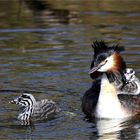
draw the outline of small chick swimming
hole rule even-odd
[[[24,106],[23,112],[18,115],[18,119],[22,121],[30,121],[34,120],[34,121],[47,119],[50,115],[53,115],[59,112],[59,108],[57,108],[56,103],[54,101],[46,99],[42,99],[41,101],[36,101],[36,100],[32,94],[29,94],[25,93],[23,94],[17,98],[9,102],[12,103],[22,106],[23,108]]]

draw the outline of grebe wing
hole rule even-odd
[[[118,94],[118,97],[122,105],[123,107],[124,105],[124,108],[127,108],[125,109],[132,113],[135,114],[136,114],[140,113],[140,96],[128,94]]]
[[[93,114],[91,113],[93,113],[98,101],[99,94],[100,90],[100,80],[95,80],[97,81],[94,81],[91,88],[86,91],[82,99],[82,110],[88,117],[92,117]]]
[[[55,103],[56,102],[54,102],[51,100],[44,99],[42,100],[37,102],[37,104],[34,109],[33,113],[33,117],[48,118],[48,115],[53,114],[58,112],[58,109]]]

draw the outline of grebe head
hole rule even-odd
[[[33,95],[31,94],[23,93],[25,94],[23,94],[20,96],[11,101],[10,102],[10,103],[14,103],[19,105],[25,107],[33,106],[34,105],[36,101]]]
[[[95,73],[102,73],[104,72],[110,74],[115,73],[113,74],[118,74],[118,73],[122,74],[126,67],[125,62],[124,63],[122,56],[121,58],[120,52],[124,50],[124,48],[117,45],[115,46],[107,46],[107,44],[103,41],[98,41],[94,42],[92,46],[94,50],[94,58],[91,65],[91,69],[89,73],[92,79],[93,77],[94,79]],[[123,77],[125,77],[124,74]]]

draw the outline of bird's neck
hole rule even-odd
[[[31,116],[33,112],[34,108],[34,106],[29,106],[25,108],[24,113],[29,114]]]
[[[25,107],[22,113],[19,114],[18,119],[23,120],[29,120],[33,113],[34,109],[34,105],[30,105],[26,107]]]
[[[108,79],[110,83],[115,83],[113,84],[119,85],[120,89],[122,87],[123,88],[124,87],[126,83],[126,79],[123,71],[116,71],[114,72],[107,72],[106,74]]]
[[[101,89],[100,94],[103,94],[103,96],[107,94],[107,96],[113,97],[117,97],[116,89],[113,83],[109,81],[109,80],[105,72],[102,76],[101,83]]]
[[[112,84],[114,83],[110,83],[106,75],[106,73],[103,73],[101,81],[101,89],[99,95],[99,97],[96,109],[97,117],[106,118],[119,118],[124,116],[125,114],[122,109],[121,104],[118,98],[116,89],[114,85]]]

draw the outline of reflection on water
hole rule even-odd
[[[75,12],[71,11],[68,9],[59,8],[55,8],[55,6],[50,2],[46,1],[34,0],[36,1],[22,0],[24,1],[19,4],[20,10],[20,14],[21,12],[21,8],[23,4],[24,4],[31,10],[33,18],[36,23],[39,22],[42,26],[45,25],[51,24],[55,25],[64,24],[70,24],[71,21],[77,21],[78,23],[78,17],[77,19],[78,14],[75,10]]]
[[[129,139],[139,139],[139,127],[137,125],[139,119],[137,118],[138,119],[134,118],[136,119],[121,119],[107,120],[101,119],[103,120],[97,120],[96,123],[99,139],[100,140],[106,140],[111,139],[115,140],[124,139],[122,140]]]
[[[98,120],[96,124],[97,125],[98,135],[100,136],[99,139],[100,140],[107,140],[109,139],[118,140],[121,132],[121,130],[125,129],[125,125],[124,127],[122,123],[126,121],[124,120],[118,119],[114,119],[112,120]]]
[[[126,120],[94,120],[94,122],[83,121],[84,115],[81,111],[81,98],[86,90],[89,88],[92,82],[87,73],[89,68],[93,53],[90,45],[93,40],[105,40],[111,44],[118,43],[126,47],[126,50],[123,55],[128,65],[136,70],[136,74],[140,79],[140,68],[139,64],[140,56],[140,24],[140,1],[135,0],[121,1],[117,1],[113,0],[109,1],[101,0],[103,1],[79,0],[73,1],[69,0],[65,1],[61,0],[18,0],[10,1],[0,1],[0,16],[1,20],[0,25],[0,103],[0,139],[65,139],[69,140],[104,139],[121,139],[126,140],[139,139],[139,119]],[[19,109],[15,106],[8,103],[14,96],[18,96],[22,92],[28,92],[33,94],[38,100],[41,99],[46,98],[54,100],[62,110],[74,113],[74,116],[65,115],[59,116],[49,121],[35,123],[30,126],[21,125],[16,118]]]

